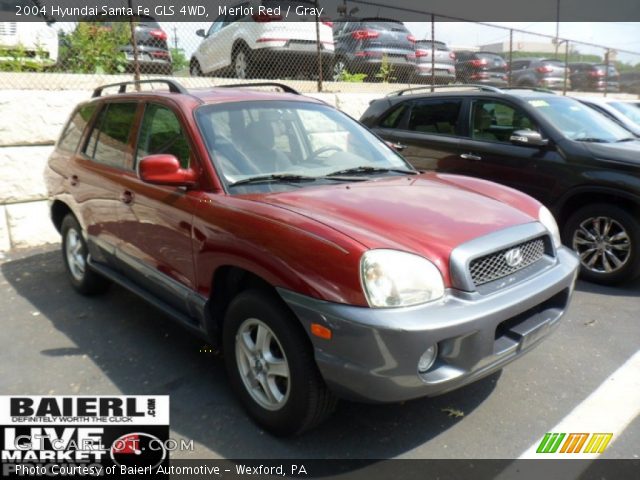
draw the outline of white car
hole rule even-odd
[[[334,46],[331,21],[319,21],[319,37],[316,31],[315,15],[311,13],[302,15],[294,13],[307,11],[315,6],[315,2],[304,0],[260,0],[256,2],[245,1],[228,8],[227,14],[220,15],[206,32],[200,29],[195,34],[204,38],[190,60],[190,72],[193,77],[214,74],[244,79],[248,78],[293,77],[303,74],[314,77],[318,71],[318,38],[320,42],[320,50],[323,68],[323,78],[329,79],[333,68]],[[257,13],[260,6],[272,9],[271,14]]]
[[[57,29],[42,19],[44,21],[14,21],[0,22],[0,60],[19,60],[26,65],[33,64],[48,66],[54,65],[58,61],[59,42]],[[3,12],[16,13],[16,5],[24,6],[29,8],[35,6],[32,2],[25,0],[17,0],[13,2],[4,2],[0,4]]]
[[[578,100],[608,117],[617,123],[637,137],[640,137],[640,109],[636,108],[632,103],[628,103],[624,101],[612,98],[588,97],[579,97]]]

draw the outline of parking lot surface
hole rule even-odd
[[[90,298],[79,296],[68,284],[58,246],[10,254],[0,266],[0,395],[90,394],[171,395],[171,438],[194,440],[195,451],[172,453],[173,458],[438,458],[518,458],[601,387],[607,397],[612,374],[626,364],[626,376],[630,375],[628,362],[640,349],[640,281],[613,289],[579,282],[571,307],[556,332],[532,352],[499,372],[465,388],[439,397],[391,405],[363,405],[341,401],[334,416],[314,430],[293,439],[276,439],[253,425],[235,400],[228,386],[221,357],[208,351],[206,343],[186,332],[148,304],[115,285],[106,295]],[[640,404],[635,412],[622,412],[631,420],[614,431],[613,441],[602,456],[606,458],[640,458]],[[601,402],[589,413],[613,424],[621,386],[617,381],[618,390],[611,390],[610,402]]]

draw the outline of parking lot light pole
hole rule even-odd
[[[139,82],[140,80],[140,74],[139,55],[135,33],[135,22],[133,16],[131,16],[129,21],[131,33],[131,39],[133,51],[134,61],[134,81]],[[133,10],[132,0],[128,0],[129,8]],[[137,91],[140,91],[140,84],[136,82],[135,87]]]
[[[315,0],[315,16],[316,38],[317,54],[318,74],[317,91],[322,92],[323,84],[323,68],[322,59],[320,31],[319,20],[318,12],[319,10],[318,0]]]
[[[509,59],[508,80],[508,86],[511,87],[512,85],[512,71],[513,49],[513,29],[510,29],[509,33]]]
[[[568,81],[569,69],[568,65],[569,55],[569,42],[568,40],[564,40],[565,44],[565,62],[564,60],[565,66],[564,72],[563,87],[563,94],[565,97],[567,93]]]
[[[435,15],[431,13],[431,92],[434,92],[435,88]]]

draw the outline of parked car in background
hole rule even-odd
[[[238,14],[223,14],[216,18],[207,31],[201,29],[195,33],[203,39],[190,60],[190,72],[191,76],[213,75],[228,76],[241,79],[256,78],[295,77],[301,75],[308,77],[317,76],[318,71],[316,23],[314,15],[292,15],[287,20],[280,15],[256,14],[250,16],[243,11]],[[330,78],[333,67],[334,47],[331,21],[321,21],[319,25],[320,52],[322,59],[324,78]],[[255,12],[258,4],[270,8],[280,7],[285,10],[289,7],[301,6],[311,8],[315,6],[314,1],[302,0],[260,0],[254,7]],[[233,8],[247,6],[247,1],[236,4]]]
[[[438,84],[448,84],[456,81],[456,76],[455,55],[444,42],[427,40],[417,40],[415,53],[416,61],[416,69],[414,82],[425,82],[430,83],[432,79],[432,59],[435,76],[435,82]]]
[[[462,83],[484,84],[501,87],[508,84],[507,70],[508,66],[504,59],[499,55],[489,52],[455,51],[456,69],[456,76],[458,81]]]
[[[640,137],[640,110],[633,105],[619,100],[606,98],[594,97],[583,97],[577,99],[581,102],[606,116],[630,132],[637,137]]]
[[[615,92],[619,91],[619,74],[614,65],[599,64],[582,62],[584,63],[569,63],[570,75],[571,83],[573,90],[586,91],[604,91]]]
[[[17,61],[27,68],[31,67],[36,68],[49,67],[55,65],[58,60],[59,48],[59,39],[57,30],[49,19],[40,15],[31,19],[34,21],[6,22],[0,22],[0,61]],[[16,0],[14,1],[0,3],[0,8],[2,12],[14,14],[17,6],[35,8],[35,4],[29,0]]]
[[[501,90],[490,87],[480,87],[472,91],[444,91],[433,93],[419,93],[415,90],[402,91],[372,102],[360,120],[384,139],[401,148],[405,157],[418,169],[466,175],[502,183],[533,196],[549,207],[558,220],[564,244],[574,249],[580,257],[582,276],[587,280],[606,284],[627,281],[640,275],[640,141],[613,121],[572,98],[530,90]]]
[[[168,46],[168,35],[153,17],[142,15],[133,17],[138,61],[141,73],[171,75],[173,71],[173,63],[171,53]],[[81,21],[90,23],[99,29],[112,29],[117,24],[130,21],[130,17],[101,15],[93,17],[85,17]],[[118,48],[126,57],[127,71],[135,71],[135,56],[133,44],[129,41]]]
[[[640,72],[635,71],[633,72],[628,72],[620,73],[619,78],[619,86],[621,92],[630,93],[640,95]]]
[[[135,82],[112,85],[120,94],[103,96],[105,87],[97,88],[91,100],[80,104],[72,114],[48,162],[46,181],[51,201],[51,217],[62,238],[63,260],[71,285],[83,295],[103,292],[111,280],[136,293],[221,349],[232,388],[250,416],[264,428],[279,435],[294,434],[317,425],[331,413],[338,397],[375,402],[395,402],[442,393],[485,377],[532,349],[553,331],[569,305],[579,264],[572,252],[562,246],[552,214],[533,198],[496,184],[453,175],[419,174],[398,154],[359,123],[325,103],[284,88],[286,93],[252,91],[237,87],[189,91],[167,79],[168,91],[126,92]]]
[[[415,61],[415,38],[402,22],[390,19],[380,18],[349,18],[333,23],[333,35],[335,43],[335,60],[333,74],[333,79],[337,81],[343,78],[345,72],[352,74],[361,73],[367,75],[366,81],[384,80],[393,81],[406,81],[413,77],[416,70]],[[387,73],[380,68],[386,65]]]
[[[538,87],[554,89],[563,89],[565,80],[565,73],[567,76],[567,88],[570,88],[570,80],[568,77],[568,68],[564,62],[556,59],[536,58],[519,58],[512,61],[511,65],[512,85],[518,87]]]

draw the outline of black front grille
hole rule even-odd
[[[504,249],[476,259],[472,260],[469,267],[472,280],[476,286],[482,285],[510,275],[542,259],[545,253],[545,241],[543,236],[530,241]],[[521,261],[517,264],[508,262],[508,253],[516,250],[514,249],[519,249],[521,257]]]

